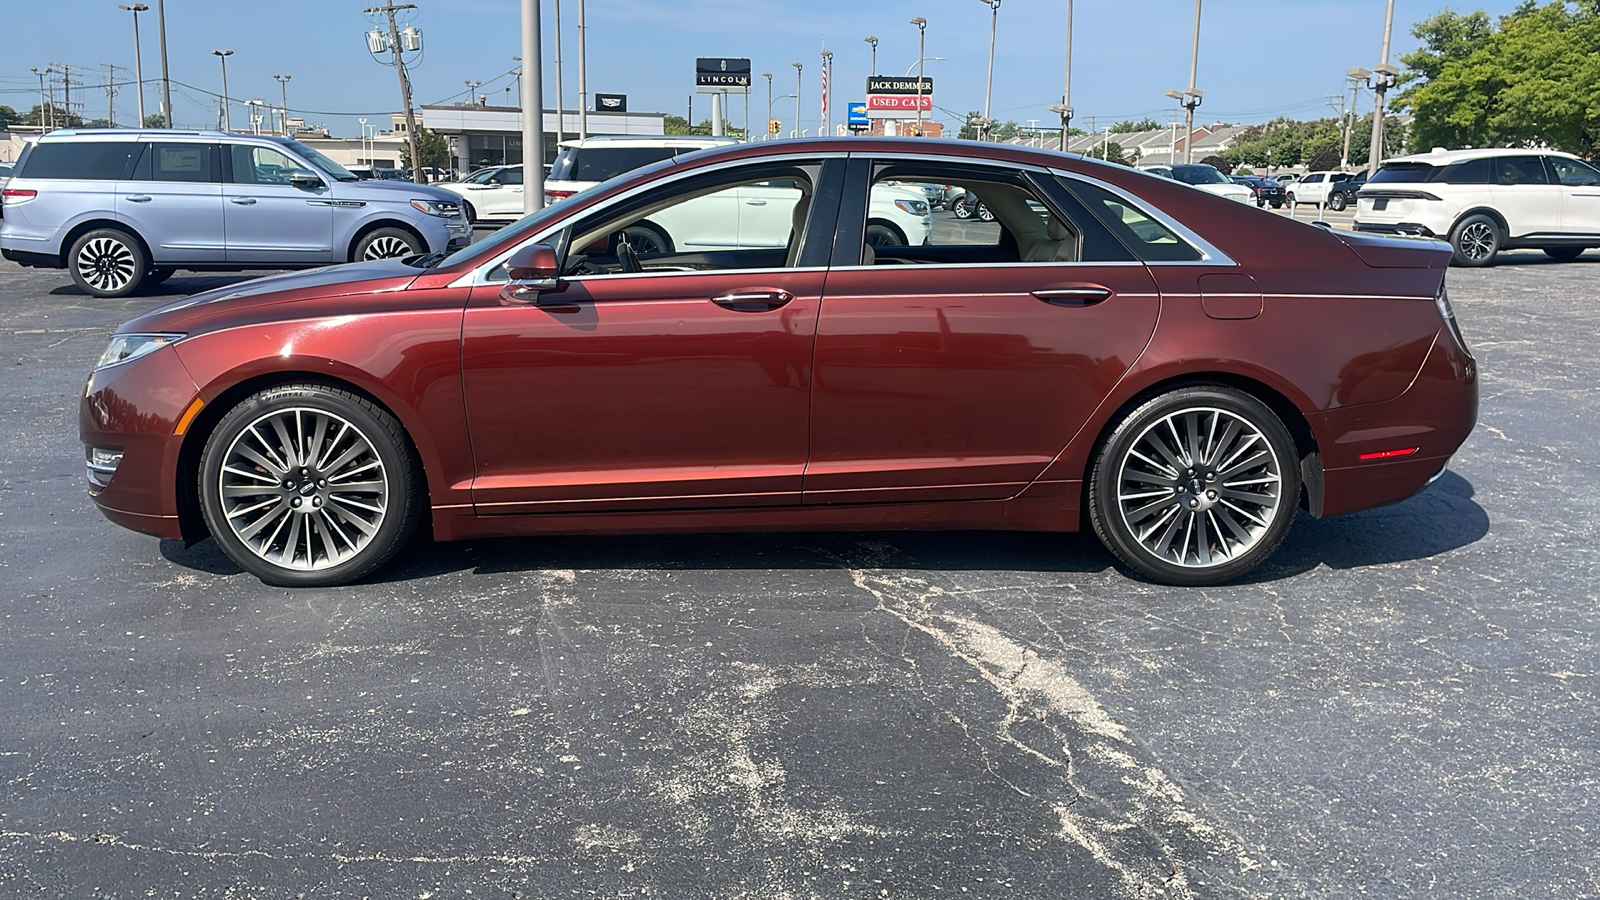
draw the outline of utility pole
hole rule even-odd
[[[274,73],[273,78],[280,84],[281,92],[281,100],[282,104],[280,109],[281,117],[280,121],[281,129],[281,134],[285,136],[289,134],[287,121],[288,117],[286,90],[287,83],[291,80],[292,75]]]
[[[218,50],[214,49],[210,52],[221,60],[222,82],[222,93],[221,100],[223,116],[223,130],[231,132],[231,111],[229,107],[229,94],[226,75],[226,58],[234,53],[232,49]]]
[[[411,86],[405,69],[399,31],[396,21],[396,13],[403,10],[417,8],[415,4],[394,5],[393,0],[386,0],[383,7],[370,7],[363,10],[365,14],[383,13],[388,17],[388,44],[391,49],[400,84],[409,154],[413,171],[413,180],[419,183],[426,183],[418,148],[416,120],[412,104]],[[369,49],[373,46],[369,40]]]
[[[580,96],[580,105],[578,113],[579,123],[578,136],[580,140],[587,138],[587,114],[588,96],[586,86],[586,45],[585,0],[578,0],[578,88]]]
[[[796,137],[800,137],[801,109],[801,103],[803,63],[796,61],[791,64],[796,69],[797,79],[795,126],[794,130]]]
[[[1193,129],[1194,111],[1200,104],[1202,93],[1196,89],[1199,37],[1200,32],[1202,0],[1196,0],[1196,5],[1191,64],[1191,71],[1188,90],[1184,92],[1186,98],[1184,104],[1186,110],[1185,159],[1185,163],[1192,162]]]
[[[136,62],[135,71],[138,119],[137,128],[144,128],[145,111],[143,93],[142,58],[138,21],[138,16],[140,12],[148,11],[149,7],[143,3],[135,3],[131,5],[118,4],[118,8],[132,13],[135,44],[135,58]]]
[[[106,88],[108,103],[108,115],[107,120],[112,128],[116,128],[116,123],[114,107],[114,96],[117,90],[115,82],[115,70],[119,67],[109,63],[100,63],[107,68]]]
[[[564,115],[564,95],[562,65],[562,35],[560,9],[560,0],[554,0],[554,24],[555,28],[554,45],[555,54],[556,122],[556,132],[557,152],[559,155],[561,145],[565,140]]]
[[[1061,118],[1061,129],[1059,141],[1059,150],[1064,152],[1069,148],[1068,131],[1073,114],[1070,98],[1070,86],[1073,33],[1073,0],[1067,0],[1066,70],[1062,101],[1059,106],[1051,106],[1050,111],[1058,113]]]
[[[989,140],[992,124],[990,116],[990,105],[992,93],[992,83],[997,27],[998,13],[1002,0],[981,0],[992,10],[991,27],[991,36],[988,61],[983,118],[979,132],[979,140],[985,142]]]
[[[1369,177],[1376,172],[1383,158],[1383,138],[1385,101],[1388,88],[1393,85],[1398,74],[1398,70],[1389,64],[1389,57],[1394,11],[1394,0],[1388,0],[1380,63],[1374,70],[1375,107],[1368,167]]]
[[[171,130],[174,126],[170,89],[165,22],[164,15],[164,0],[157,0],[158,28],[160,35],[160,51],[162,75],[162,84],[163,112],[166,128]]]
[[[63,94],[61,107],[66,112],[64,121],[70,125],[74,114],[70,94],[72,79],[72,70],[77,66],[52,62],[51,66],[59,70],[62,74]]]

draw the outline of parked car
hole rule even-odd
[[[1255,203],[1254,193],[1248,188],[1235,184],[1219,170],[1209,164],[1191,164],[1159,165],[1144,167],[1149,171],[1213,194],[1241,202]]]
[[[455,253],[362,263],[239,283],[146,312],[118,329],[87,383],[79,414],[90,496],[112,522],[169,539],[213,538],[240,567],[277,585],[328,585],[363,577],[393,557],[422,522],[439,541],[522,534],[797,529],[959,528],[1076,531],[1085,522],[1132,572],[1165,583],[1199,586],[1239,577],[1270,557],[1303,507],[1318,518],[1399,502],[1437,477],[1474,426],[1477,374],[1445,293],[1444,245],[1332,231],[1276,217],[1117,165],[1009,145],[856,138],[747,144],[656,164],[552,206]],[[641,254],[612,235],[708,193],[778,182],[799,191],[786,246]],[[888,181],[962,183],[994,212],[999,227],[918,247],[874,248],[867,239],[873,184]]]
[[[314,149],[289,138],[188,131],[62,131],[49,132],[22,152],[15,175],[2,192],[8,213],[0,226],[0,255],[26,267],[67,268],[79,288],[98,297],[119,297],[167,278],[177,270],[224,271],[257,268],[302,268],[349,261],[401,257],[464,246],[471,241],[471,230],[453,194],[427,187],[397,182],[361,180]]]
[[[1352,178],[1350,173],[1330,171],[1309,172],[1287,187],[1287,201],[1291,206],[1302,204],[1322,206],[1327,204],[1330,190],[1335,183]]]
[[[1351,177],[1335,181],[1328,188],[1326,204],[1329,209],[1336,211],[1341,211],[1356,204],[1356,198],[1358,193],[1368,180],[1368,171],[1363,169]]]
[[[1258,208],[1262,208],[1269,204],[1274,208],[1281,208],[1285,202],[1286,192],[1282,184],[1272,179],[1253,175],[1245,176],[1230,176],[1232,181],[1250,189],[1253,197]]]
[[[0,161],[0,190],[4,190],[3,189],[13,173],[13,164]],[[3,217],[4,206],[3,195],[0,195],[0,217]]]
[[[440,182],[432,186],[449,192],[459,198],[469,222],[511,222],[524,215],[524,194],[522,165],[494,166],[474,171],[458,182]]]
[[[1384,163],[1359,193],[1355,225],[1356,231],[1436,237],[1449,241],[1456,265],[1487,266],[1505,249],[1538,248],[1554,259],[1574,259],[1586,249],[1600,248],[1600,170],[1570,154],[1547,150],[1513,149],[1479,149],[1438,152],[1392,159]]]
[[[1286,187],[1291,184],[1299,180],[1300,176],[1292,173],[1281,173],[1273,177],[1273,179]]]
[[[653,163],[700,150],[737,144],[732,137],[685,136],[599,136],[563,142],[553,163],[545,185],[546,198],[551,201],[562,200],[616,176]]]
[[[396,181],[403,180],[401,170],[362,164],[345,166],[346,170],[355,175],[361,180],[385,180]]]

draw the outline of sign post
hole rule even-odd
[[[851,132],[860,133],[870,130],[870,117],[867,103],[862,101],[848,103],[847,108],[847,124]]]

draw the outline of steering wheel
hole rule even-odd
[[[615,251],[622,272],[630,274],[642,272],[642,266],[635,251],[625,238],[620,238]]]

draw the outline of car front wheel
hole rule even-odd
[[[1341,211],[1345,209],[1347,205],[1347,200],[1344,194],[1335,194],[1328,200],[1328,207],[1332,210],[1337,211]]]
[[[353,255],[353,261],[367,261],[412,256],[425,252],[425,247],[416,236],[400,228],[387,227],[377,229],[366,235],[358,242]]]
[[[1260,565],[1281,544],[1295,517],[1301,488],[1295,442],[1276,415],[1253,396],[1221,385],[1180,388],[1153,398],[1125,416],[1106,440],[1092,468],[1087,497],[1092,527],[1109,551],[1134,571],[1156,582],[1186,586],[1217,584],[1236,578]]]
[[[113,228],[102,228],[87,232],[75,241],[69,251],[69,265],[71,276],[80,289],[96,297],[115,298],[130,295],[143,284],[149,270],[149,263],[139,241],[126,232]]]
[[[1488,265],[1494,260],[1503,242],[1498,223],[1491,217],[1480,214],[1466,217],[1452,230],[1450,242],[1453,249],[1453,259],[1457,265],[1475,267]]]
[[[318,586],[342,584],[364,576],[388,561],[413,534],[424,501],[420,473],[398,422],[384,410],[350,392],[318,384],[293,384],[270,388],[250,396],[225,414],[207,441],[201,457],[199,491],[206,524],[221,549],[241,567],[271,585]]]

